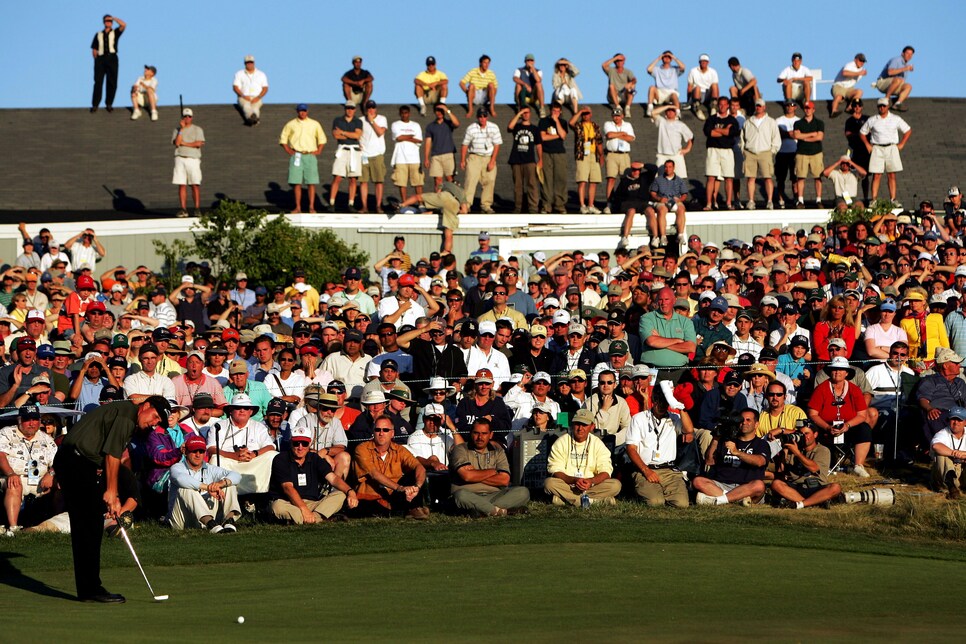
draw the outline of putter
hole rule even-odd
[[[132,555],[155,601],[164,601],[168,599],[169,595],[159,595],[155,594],[130,540],[124,527],[119,523],[120,532]]]

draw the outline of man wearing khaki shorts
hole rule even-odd
[[[810,175],[814,180],[817,207],[821,207],[822,195],[822,178],[824,170],[823,152],[824,124],[820,119],[815,118],[815,104],[811,101],[806,101],[803,107],[805,116],[797,121],[791,134],[791,138],[798,140],[795,162],[795,171],[797,178],[797,199],[796,208],[804,208],[804,191],[805,179]]]
[[[455,144],[452,133],[461,123],[445,104],[437,104],[434,109],[435,121],[426,126],[424,153],[424,166],[429,172],[429,176],[433,178],[435,190],[439,190],[444,180],[453,182],[455,171]]]
[[[617,180],[630,166],[630,143],[635,140],[635,133],[632,125],[624,119],[623,109],[619,105],[612,110],[612,121],[605,123],[603,130],[603,135],[605,140],[606,162],[606,197],[607,205],[604,212],[610,214],[609,200]]]
[[[416,194],[422,194],[424,178],[420,164],[420,146],[422,142],[422,130],[419,124],[410,120],[410,108],[406,104],[399,108],[400,120],[395,121],[391,127],[392,134],[395,146],[391,161],[393,168],[392,180],[395,186],[399,187],[401,200],[405,201],[408,197],[407,190],[408,185],[414,187]]]
[[[175,163],[172,183],[178,186],[180,209],[177,214],[178,217],[187,217],[187,186],[191,186],[196,217],[200,208],[200,184],[202,180],[201,164],[201,149],[205,143],[204,131],[193,123],[193,111],[189,108],[185,108],[182,113],[182,118],[172,137],[172,142],[175,147]]]
[[[386,173],[386,168],[384,156],[386,150],[385,133],[388,128],[388,123],[385,116],[378,114],[376,102],[370,100],[365,105],[365,117],[363,121],[363,132],[360,140],[362,151],[362,170],[360,180],[361,213],[368,213],[368,184],[371,182],[375,184],[376,213],[382,213],[383,192]]]
[[[755,210],[755,182],[757,177],[764,180],[766,199],[766,208],[771,209],[775,208],[772,201],[774,186],[772,178],[774,174],[774,159],[781,145],[781,140],[777,122],[767,114],[765,100],[760,98],[756,100],[754,114],[746,119],[741,136],[742,147],[744,154],[743,173],[746,177],[749,197],[746,209]]]
[[[602,181],[601,165],[603,161],[603,138],[600,127],[591,118],[592,114],[589,107],[584,107],[571,118],[570,123],[575,135],[576,180],[578,187],[578,197],[581,214],[600,214],[600,210],[595,207],[594,200],[597,185]]]

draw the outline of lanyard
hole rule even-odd
[[[571,458],[576,462],[578,471],[584,474],[584,468],[579,467],[582,460],[585,466],[588,464],[589,454],[589,436],[586,442],[583,452],[579,454],[576,450],[576,443],[571,436]]]

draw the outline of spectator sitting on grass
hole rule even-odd
[[[381,515],[404,512],[411,518],[423,521],[429,517],[429,509],[422,506],[421,489],[426,477],[426,470],[409,451],[392,441],[394,433],[392,420],[385,415],[375,420],[372,439],[359,444],[356,448],[353,463],[354,474],[358,482],[357,493],[359,500],[358,513],[364,516]]]
[[[237,531],[233,521],[241,514],[238,499],[238,486],[241,481],[241,474],[217,466],[205,461],[206,441],[200,435],[190,434],[182,447],[184,460],[173,465],[170,471],[170,485],[168,491],[168,512],[167,519],[172,528],[179,530],[200,527],[213,533]]]
[[[488,418],[479,418],[474,422],[471,434],[471,442],[457,445],[452,449],[451,463],[453,499],[458,509],[480,516],[502,516],[524,512],[530,497],[528,489],[522,486],[510,486],[510,468],[504,450],[493,443],[493,434]]]

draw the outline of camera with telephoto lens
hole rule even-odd
[[[890,506],[895,504],[895,492],[893,488],[878,487],[862,491],[842,492],[843,501],[847,504],[865,504],[877,506]]]
[[[741,434],[740,425],[740,419],[733,415],[722,418],[712,429],[712,436],[720,442],[734,441],[738,441]]]
[[[796,422],[794,431],[780,434],[779,439],[783,446],[793,443],[797,445],[800,450],[804,450],[806,442],[802,429],[805,425],[805,420],[798,420]]]

